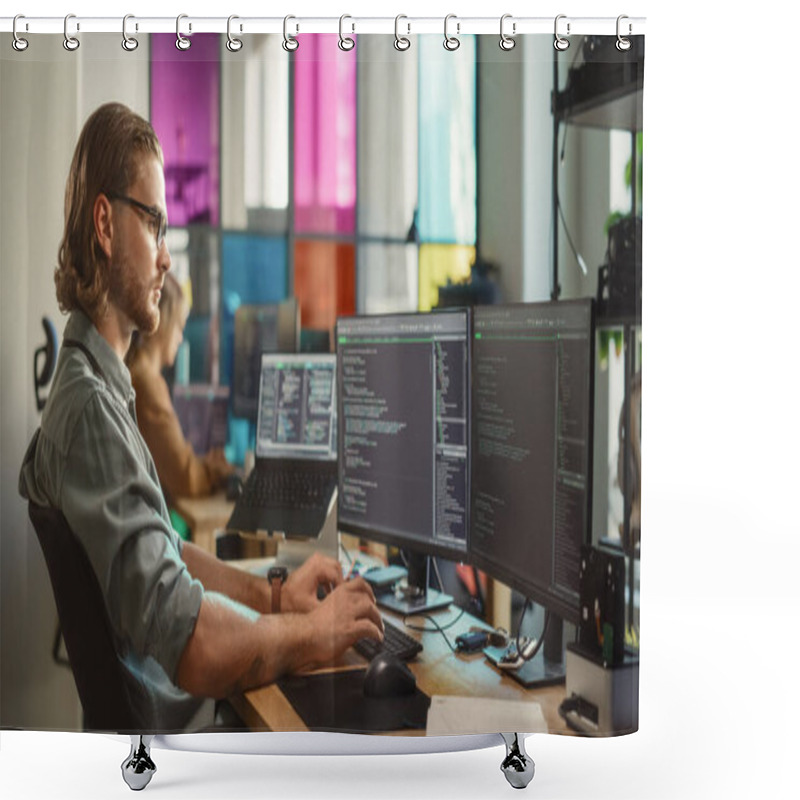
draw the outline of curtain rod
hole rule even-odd
[[[573,35],[640,35],[645,33],[645,17],[571,17],[565,14],[554,17],[515,17],[504,14],[502,24],[500,17],[461,17],[449,15],[446,22],[444,17],[358,17],[346,15],[342,17],[232,17],[208,17],[182,15],[178,17],[137,17],[129,14],[124,25],[128,35],[139,33],[177,33],[178,28],[183,36],[193,33],[228,33],[239,35],[272,33],[296,35],[300,33],[389,34],[398,33],[403,36],[418,34],[461,35],[476,34],[501,34],[501,27],[506,36],[526,34],[556,34],[563,37]],[[72,14],[67,17],[40,17],[19,15],[16,19],[16,34],[57,34],[74,36],[87,33],[123,33],[123,17],[84,17]],[[0,32],[14,32],[14,17],[0,17]]]

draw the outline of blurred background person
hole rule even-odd
[[[139,429],[153,457],[160,482],[167,498],[178,496],[196,497],[209,494],[221,487],[235,469],[226,459],[222,449],[213,449],[203,456],[196,455],[190,442],[186,439],[171,399],[168,385],[162,373],[163,368],[171,368],[175,363],[189,309],[178,281],[169,272],[165,277],[159,303],[160,319],[157,330],[149,336],[135,335],[125,360],[130,371],[132,384],[136,393],[136,410]]]

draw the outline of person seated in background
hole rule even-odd
[[[165,277],[159,303],[160,321],[157,330],[150,336],[139,335],[134,337],[125,360],[130,372],[132,385],[136,393],[136,410],[138,426],[154,460],[158,476],[167,497],[185,496],[195,497],[209,494],[221,486],[234,469],[227,461],[222,449],[214,449],[199,457],[185,437],[171,399],[167,383],[162,374],[163,369],[174,365],[183,336],[188,310],[181,287],[173,275],[168,273]]]

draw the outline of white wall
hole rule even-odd
[[[64,51],[60,37],[36,37],[35,52],[14,53],[9,35],[0,36],[0,288],[0,558],[0,726],[80,728],[80,707],[70,672],[53,664],[50,653],[57,618],[45,565],[23,501],[17,491],[19,468],[27,445],[41,418],[35,409],[32,372],[33,351],[45,341],[40,317],[47,315],[54,321],[61,340],[65,320],[56,304],[53,276],[62,229],[64,187],[76,138],[89,111],[111,97],[127,103],[141,113],[147,113],[147,48],[142,46],[133,55],[122,52],[117,35],[91,36],[75,54]]]

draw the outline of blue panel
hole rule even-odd
[[[287,245],[285,237],[268,237],[249,234],[225,233],[222,242],[222,299],[220,383],[230,386],[231,382],[233,343],[234,313],[241,304],[276,303],[286,299],[288,286],[287,275]]]
[[[420,36],[419,95],[419,205],[418,229],[421,242],[473,245],[476,240],[476,221],[477,177],[475,135],[476,89],[475,59],[476,45],[474,36],[461,36],[459,50],[450,53],[442,47],[442,36]]]
[[[208,383],[210,372],[208,362],[208,340],[210,324],[210,318],[206,316],[190,316],[187,319],[184,331],[184,340],[189,346],[189,383]]]

